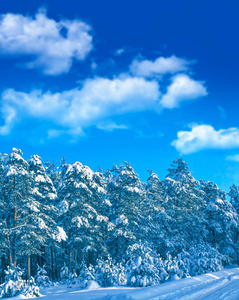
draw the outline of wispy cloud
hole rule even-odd
[[[179,58],[173,55],[174,56],[168,57],[160,57],[153,61],[151,60],[143,60],[135,59],[130,66],[130,70],[131,72],[134,76],[147,77],[152,77],[158,75],[163,75],[168,73],[173,74],[183,71],[189,70],[188,69],[188,65],[192,63],[184,59]]]
[[[226,113],[224,108],[220,106],[218,106],[217,109],[219,110],[221,117],[225,119],[226,117]]]
[[[104,121],[100,123],[97,126],[97,128],[105,131],[111,132],[117,129],[128,129],[128,126],[127,126],[123,124],[119,125],[111,121]]]
[[[172,145],[182,154],[188,154],[197,152],[206,149],[228,149],[239,148],[239,128],[219,129],[221,130],[216,131],[212,126],[208,125],[194,125],[191,129],[191,131],[179,131],[177,134],[177,139],[172,142]]]
[[[117,49],[115,52],[115,55],[118,56],[119,56],[125,53],[125,49],[123,48],[119,48],[121,49]]]
[[[41,69],[43,73],[50,75],[56,75],[68,72],[71,67],[73,59],[80,60],[84,60],[89,52],[92,50],[92,37],[90,34],[91,27],[87,24],[77,19],[75,20],[61,20],[58,22],[47,17],[45,10],[40,10],[34,17],[26,16],[19,14],[14,14],[8,13],[0,16],[0,53],[8,55],[22,55],[31,57],[34,56],[34,60],[24,64],[28,68],[37,68]]]
[[[172,81],[171,85],[169,85],[167,89],[167,93],[163,96],[160,102],[163,107],[166,108],[172,109],[178,107],[183,102],[187,101],[191,101],[200,97],[206,96],[207,95],[207,91],[205,86],[203,82],[194,80],[187,75],[185,74],[179,74],[173,77],[172,76]]]
[[[230,161],[239,162],[239,154],[235,155],[228,156],[227,155],[226,160]]]

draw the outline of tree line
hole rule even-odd
[[[173,258],[182,253],[203,247],[208,250],[208,254],[212,249],[225,258],[225,263],[239,263],[239,188],[234,184],[228,193],[229,201],[225,192],[220,189],[215,183],[203,180],[199,181],[194,178],[187,165],[181,158],[174,161],[168,170],[168,174],[162,181],[158,178],[157,174],[150,170],[147,183],[142,182],[130,164],[126,162],[119,166],[114,165],[111,169],[94,171],[79,162],[68,164],[64,158],[57,169],[54,163],[47,162],[43,164],[39,155],[32,155],[29,160],[24,159],[21,150],[13,148],[11,154],[4,154],[0,156],[0,258],[1,282],[4,282],[4,272],[10,264],[27,269],[27,277],[35,276],[39,267],[45,266],[52,281],[59,281],[62,268],[67,267],[72,273],[74,269],[78,273],[83,262],[87,266],[96,264],[98,259],[106,260],[110,257],[119,263],[124,259],[130,259],[130,249],[134,249],[134,245],[141,243],[166,260],[170,253]]]

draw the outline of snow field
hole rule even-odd
[[[101,288],[94,290],[89,289],[87,290],[78,290],[78,286],[69,290],[65,285],[41,289],[42,300],[62,300],[60,299],[69,300],[92,300],[96,299],[105,300],[144,300],[148,299],[153,300],[162,300],[160,299],[174,300],[239,300],[239,268],[234,268],[189,278],[167,282],[156,286],[144,288],[117,287],[105,288]]]

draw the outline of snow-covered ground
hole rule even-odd
[[[232,268],[230,269],[226,269],[222,271],[207,274],[191,278],[168,282],[160,285],[146,288],[138,288],[122,287],[90,289],[86,290],[81,290],[76,286],[70,289],[63,285],[47,288],[41,290],[42,300],[89,300],[93,299],[110,300],[140,300],[149,299],[153,300],[168,299],[166,300],[175,299],[173,300],[180,299],[217,300],[221,299],[226,300],[239,300],[239,268]]]

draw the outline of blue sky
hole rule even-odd
[[[38,153],[44,161],[48,159],[59,164],[60,158],[64,156],[69,163],[80,161],[95,170],[99,167],[106,169],[115,164],[119,164],[129,160],[144,182],[148,176],[147,169],[153,169],[162,179],[167,173],[167,169],[172,161],[181,156],[187,161],[196,178],[214,181],[222,188],[227,190],[232,183],[239,184],[239,145],[238,96],[239,44],[238,40],[239,6],[238,1],[159,1],[155,0],[141,1],[83,1],[25,0],[24,4],[17,0],[13,0],[0,4],[0,94],[0,151],[9,153],[12,147],[21,148],[25,158]]]

